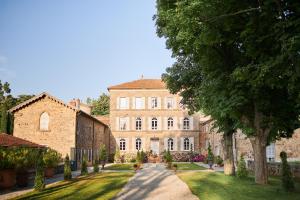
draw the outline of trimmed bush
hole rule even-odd
[[[246,167],[246,163],[242,155],[241,154],[240,159],[238,163],[237,176],[237,177],[242,178],[244,178],[248,176],[248,171]]]
[[[136,157],[136,161],[139,163],[142,163],[142,160],[140,151],[137,151]]]
[[[167,166],[170,170],[172,167],[172,160],[173,162],[172,156],[169,150],[167,150],[164,157],[165,157],[165,159],[167,163]]]
[[[107,160],[108,155],[107,157],[107,153],[105,145],[102,144],[100,147],[99,154],[99,159],[101,163],[102,169],[103,170]]]
[[[34,190],[36,191],[40,191],[44,190],[45,186],[44,173],[44,163],[42,158],[42,154],[41,152],[37,160],[36,174],[34,182]]]
[[[53,168],[57,166],[59,163],[61,159],[61,154],[56,151],[52,149],[48,148],[44,154],[43,156],[43,160],[45,164],[45,167],[49,168]]]
[[[84,156],[81,164],[81,175],[87,175],[88,173],[87,165],[87,161],[86,156]]]
[[[97,173],[99,172],[99,163],[97,159],[94,161],[93,170],[96,174]]]
[[[294,183],[290,166],[287,161],[287,156],[286,152],[282,151],[280,154],[281,161],[282,163],[281,168],[281,172],[282,178],[281,176],[282,182],[282,186],[285,191],[289,192],[294,190],[295,188],[295,187]]]
[[[220,165],[218,166],[223,166],[223,160],[220,156],[216,156],[218,157],[215,157],[215,164]]]
[[[114,157],[114,162],[117,163],[121,163],[122,161],[122,160],[119,148],[116,148],[116,151]]]
[[[196,155],[193,159],[194,162],[205,162],[203,161],[207,158],[203,155],[199,154],[200,155]]]
[[[64,167],[64,180],[70,180],[72,179],[72,175],[71,171],[70,162],[68,154],[67,154],[65,158]]]

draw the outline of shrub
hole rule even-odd
[[[99,154],[99,159],[101,163],[102,167],[103,170],[105,165],[106,164],[107,158],[107,153],[105,145],[101,145],[100,147]]]
[[[178,165],[177,164],[173,164],[173,167],[177,169]]]
[[[207,161],[214,161],[214,154],[212,152],[210,142],[208,148]]]
[[[165,155],[166,162],[167,162],[169,170],[172,166],[172,159],[173,161],[172,156],[169,150],[168,150]]]
[[[287,161],[287,156],[286,152],[282,151],[280,154],[281,162],[282,162],[281,167],[281,172],[282,178],[281,176],[282,182],[282,186],[285,191],[290,192],[288,191],[292,191],[296,188],[295,187],[292,175],[291,169]]]
[[[109,153],[108,159],[109,164],[110,163],[114,163],[114,161],[115,153],[111,153],[110,155]]]
[[[0,146],[0,170],[3,169],[13,169],[15,166],[15,162],[14,151],[10,150],[12,149],[5,148],[1,148]]]
[[[81,175],[87,175],[88,173],[87,165],[87,161],[86,156],[84,156],[81,164]]]
[[[237,177],[242,178],[244,178],[248,176],[248,171],[246,167],[246,163],[242,155],[241,154],[240,159],[238,163],[237,176]]]
[[[200,155],[196,155],[193,159],[194,162],[205,162],[203,161],[207,158],[203,155],[199,154]]]
[[[72,178],[70,163],[70,162],[69,158],[68,153],[65,158],[64,167],[64,180],[71,180]]]
[[[137,150],[136,159],[138,163],[142,163],[142,159],[140,151],[138,151]]]
[[[117,148],[114,156],[114,162],[117,163],[121,163],[122,161],[122,160],[119,148]]]
[[[136,154],[134,153],[125,153],[124,156],[124,161],[128,163],[132,161],[131,160],[136,158]],[[122,156],[121,159],[122,161]]]
[[[135,157],[134,159],[133,157],[130,161],[131,163],[135,163],[136,161]]]
[[[141,159],[142,163],[146,163],[147,161],[147,153],[145,153],[142,149],[141,153],[140,157],[141,155]]]
[[[45,167],[49,168],[53,168],[57,166],[58,165],[60,160],[61,160],[61,154],[56,151],[52,149],[48,148],[44,154],[43,156],[43,160],[45,164]]]
[[[99,163],[97,158],[94,162],[93,171],[96,173],[100,172],[99,171]]]
[[[220,166],[224,165],[223,164],[223,160],[220,156],[216,156],[218,157],[215,157],[215,159],[214,163]]]
[[[36,173],[35,179],[34,182],[34,190],[38,191],[42,191],[45,187],[44,176],[44,164],[43,159],[41,151],[40,154],[37,160]]]
[[[22,147],[16,147],[18,148],[13,148],[12,151],[14,151],[14,157],[15,167],[17,170],[18,171],[22,171],[26,169],[34,167],[35,163],[36,165],[37,160],[41,155],[42,157],[43,152],[39,152],[39,150],[37,149]],[[43,163],[43,160],[42,161]]]

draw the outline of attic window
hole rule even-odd
[[[47,112],[43,112],[40,117],[40,130],[44,131],[48,131],[49,129],[49,116]]]

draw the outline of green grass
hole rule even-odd
[[[204,172],[180,172],[176,174],[187,184],[192,192],[202,200],[267,200],[300,200],[300,182],[296,183],[296,191],[292,193],[288,193],[284,192],[281,188],[281,180],[277,177],[273,177],[269,178],[270,182],[269,184],[264,186],[258,185],[254,183],[254,178],[252,177],[242,180],[235,177],[226,176],[222,173]]]
[[[103,169],[110,170],[133,170],[134,168],[133,169],[133,164],[115,164],[108,166]]]
[[[207,168],[200,166],[194,163],[175,163],[173,164],[177,164],[178,167],[177,170],[203,170],[207,169]]]
[[[116,172],[114,173],[103,173],[91,174],[87,176],[76,178],[70,181],[62,181],[56,184],[52,185],[48,188],[41,192],[31,192],[21,196],[20,196],[15,199],[33,199],[31,200],[37,199],[41,200],[56,199],[77,200],[81,199],[90,200],[94,199],[103,200],[112,199],[123,187],[127,182],[129,178],[134,174],[132,173]]]

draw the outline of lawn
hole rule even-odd
[[[123,187],[127,182],[129,178],[134,174],[132,173],[126,173],[122,172],[118,173],[117,172],[113,173],[103,173],[91,174],[87,176],[73,179],[72,181],[62,181],[56,184],[52,185],[48,188],[41,192],[31,192],[21,196],[20,196],[15,199],[37,199],[41,200],[52,199],[64,199],[69,200],[84,199],[88,200],[89,199],[96,199],[103,200],[112,199]]]
[[[279,178],[270,177],[270,184],[265,186],[261,186],[254,183],[254,179],[253,177],[243,180],[233,177],[226,176],[221,173],[207,172],[180,172],[176,174],[187,184],[192,192],[196,195],[202,200],[267,200],[300,200],[300,182],[296,183],[296,191],[292,193],[288,193],[284,192],[281,188],[281,182]]]
[[[200,166],[194,163],[175,163],[173,164],[177,164],[178,167],[177,170],[203,170],[207,169],[207,168]]]
[[[107,170],[133,170],[134,168],[133,169],[133,164],[115,164],[108,166],[103,169]]]

